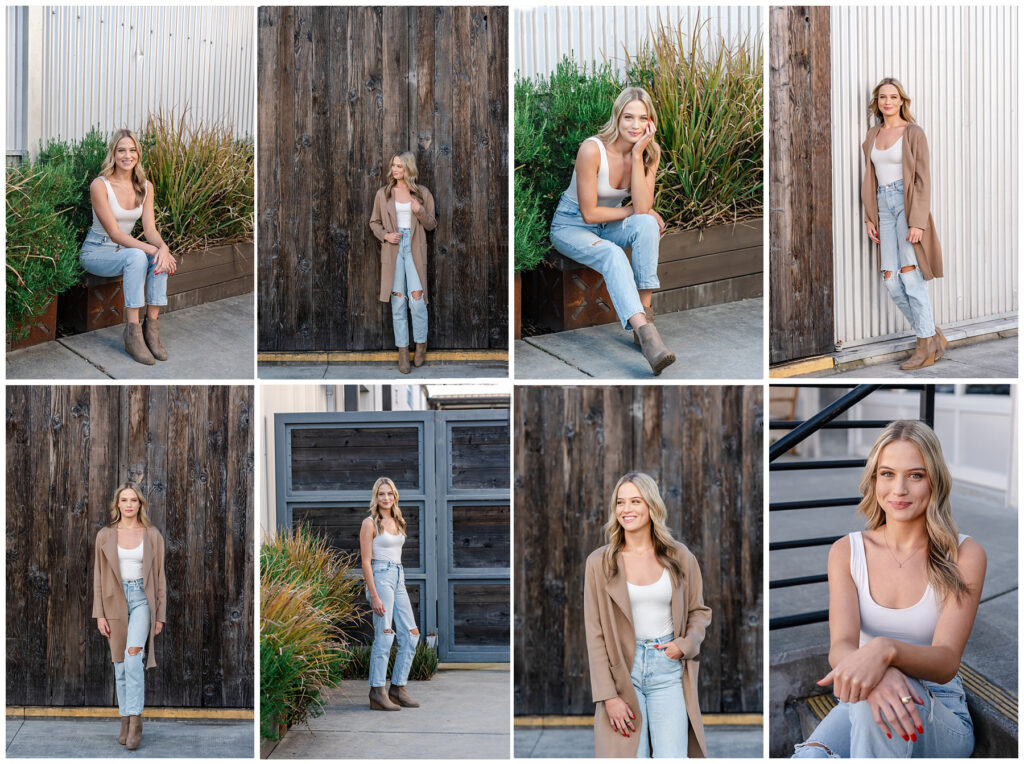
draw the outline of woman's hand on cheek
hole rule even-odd
[[[655,645],[656,648],[663,650],[666,657],[672,660],[681,660],[683,656],[681,649],[673,642],[663,644]]]
[[[885,655],[885,643],[877,638],[845,656],[832,671],[816,683],[822,686],[833,684],[833,694],[843,702],[854,703],[865,699],[880,681],[889,665]]]

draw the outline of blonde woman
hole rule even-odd
[[[107,277],[122,276],[126,319],[124,342],[126,352],[137,362],[151,366],[158,360],[167,360],[168,355],[160,339],[158,321],[160,307],[167,304],[167,276],[176,272],[176,262],[157,230],[155,223],[153,186],[147,179],[141,163],[142,151],[138,137],[131,130],[123,129],[115,132],[99,176],[89,185],[93,212],[93,223],[85,238],[80,255],[81,266],[91,274]],[[131,233],[141,216],[145,241],[134,238]],[[146,320],[140,325],[140,311],[145,306]]]
[[[866,530],[843,537],[832,546],[828,560],[830,651],[831,671],[817,683],[831,686],[840,701],[805,742],[797,746],[794,757],[889,758],[967,758],[974,748],[974,733],[958,669],[976,614],[986,570],[986,555],[980,543],[957,531],[950,508],[951,478],[936,434],[925,424],[914,421],[894,421],[885,428],[871,450],[860,483]]]
[[[141,740],[145,689],[144,668],[155,668],[154,638],[161,632],[166,621],[166,587],[164,567],[164,539],[148,518],[146,500],[133,485],[127,483],[117,487],[110,508],[111,523],[99,531],[95,540],[94,589],[93,614],[100,634],[108,640],[115,671],[116,689],[121,720],[118,742],[131,750],[137,748]]]
[[[631,87],[623,90],[613,103],[611,116],[597,135],[586,139],[579,148],[570,185],[562,195],[551,223],[550,238],[555,249],[567,257],[600,273],[603,277],[615,310],[624,329],[634,329],[634,342],[639,345],[654,374],[659,375],[676,357],[666,348],[654,326],[651,304],[652,291],[660,285],[657,272],[660,236],[665,224],[653,207],[660,148],[654,139],[657,119],[650,95],[642,88]],[[631,248],[631,261],[623,250]],[[621,205],[628,195],[631,204]]]
[[[613,490],[605,533],[608,543],[591,554],[586,563],[584,613],[593,698],[595,702],[595,756],[601,758],[661,758],[704,757],[706,753],[701,713],[697,702],[697,657],[712,611],[703,602],[702,579],[697,560],[683,544],[674,540],[666,524],[667,511],[655,481],[644,473],[634,472],[621,476]]]
[[[391,158],[388,182],[376,192],[370,223],[372,231],[381,244],[381,268],[380,301],[391,303],[395,341],[398,348],[398,369],[403,374],[411,373],[409,353],[409,313],[412,317],[413,339],[416,344],[414,364],[418,368],[425,362],[428,330],[426,275],[427,254],[426,233],[435,229],[436,223],[433,197],[427,188],[418,182],[418,173],[414,154],[406,152]]]
[[[930,213],[931,184],[928,144],[924,131],[916,123],[911,110],[911,100],[898,80],[886,76],[874,88],[868,110],[877,123],[868,132],[862,147],[865,160],[865,172],[861,192],[868,238],[880,246],[879,265],[884,284],[893,301],[916,332],[915,352],[900,366],[904,371],[930,366],[944,354],[947,341],[935,324],[926,281],[942,275],[942,254],[933,218]]]
[[[363,520],[360,531],[360,545],[362,569],[367,592],[373,613],[374,639],[371,651],[369,704],[371,709],[393,711],[406,707],[420,707],[408,695],[406,684],[419,637],[419,632],[405,585],[405,578],[401,555],[406,536],[406,524],[398,503],[399,494],[393,480],[381,476],[373,486],[369,516]],[[395,637],[395,628],[398,635],[398,650],[393,669],[390,688],[385,692],[386,676],[391,647]]]

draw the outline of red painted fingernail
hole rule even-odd
[[[891,734],[887,732],[887,734],[886,732],[888,738],[891,739],[892,735]]]
[[[918,725],[917,727],[918,733],[923,734],[923,729],[921,725]]]
[[[912,733],[911,734],[911,740],[915,742],[916,742],[917,739],[916,734]]]
[[[904,741],[909,741],[909,739],[907,735],[902,735]]]

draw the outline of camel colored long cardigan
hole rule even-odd
[[[106,618],[110,627],[109,645],[113,662],[123,662],[126,646],[128,620],[129,616],[127,602],[123,591],[117,549],[117,533],[112,525],[100,530],[96,538],[95,549],[93,618]],[[147,661],[146,668],[156,667],[154,644],[156,622],[166,623],[166,588],[164,566],[164,540],[159,531],[152,526],[145,529],[143,537],[143,573],[144,589],[150,611],[150,630],[146,645]]]
[[[606,714],[604,701],[618,696],[622,698],[636,716],[636,730],[640,731],[641,719],[638,701],[631,678],[636,642],[625,573],[619,554],[617,574],[608,580],[603,565],[603,557],[606,547],[600,547],[589,556],[586,563],[584,613],[593,699],[596,704],[594,725],[595,735],[595,758],[635,758],[639,747],[639,733],[626,738],[614,731]],[[688,757],[693,758],[706,757],[706,747],[697,689],[699,649],[711,619],[711,609],[703,604],[702,575],[696,559],[683,543],[676,542],[676,556],[682,566],[683,578],[672,590],[673,643],[682,651],[684,664],[682,684],[688,719]]]
[[[398,232],[394,192],[387,200],[384,186],[376,192],[371,218],[369,223],[373,233],[381,242],[381,280],[379,300],[383,302],[389,302],[394,280],[394,272],[400,246],[386,241],[385,234]],[[427,285],[426,266],[427,256],[426,231],[433,231],[436,227],[434,200],[428,189],[422,185],[416,184],[423,197],[419,212],[413,213],[410,230],[411,238],[410,246],[414,263],[420,283],[423,288],[423,299],[427,300]]]
[[[929,153],[927,139],[922,128],[916,124],[909,123],[903,135],[902,164],[905,212],[908,226],[923,229],[921,241],[913,245],[922,277],[926,280],[943,276],[942,252],[933,218],[930,213],[930,184]],[[865,160],[865,170],[861,192],[866,219],[878,228],[877,181],[870,154],[881,125],[876,125],[869,130],[862,146]],[[878,260],[881,268],[881,252],[879,247]]]

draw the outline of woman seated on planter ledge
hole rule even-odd
[[[550,227],[550,238],[555,249],[563,255],[601,273],[611,300],[624,329],[634,329],[634,339],[648,362],[654,375],[659,375],[676,357],[663,343],[654,325],[651,305],[652,291],[660,286],[657,273],[660,237],[665,225],[653,207],[660,149],[655,140],[656,114],[649,94],[641,88],[627,87],[615,100],[610,118],[597,135],[586,139],[579,148],[570,185],[561,197]],[[624,251],[627,246],[631,249],[632,260],[628,259]],[[628,195],[632,203],[621,205]]]
[[[80,257],[84,270],[94,275],[108,277],[122,276],[126,319],[124,334],[125,350],[137,362],[149,365],[169,357],[159,338],[158,319],[160,306],[167,305],[167,276],[176,272],[176,262],[156,229],[152,184],[147,180],[141,164],[141,146],[136,134],[123,128],[115,133],[100,173],[90,186],[93,211],[93,224],[84,241]],[[145,241],[131,237],[134,226],[141,216]],[[140,326],[140,311],[146,307],[145,323]]]

